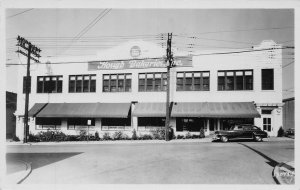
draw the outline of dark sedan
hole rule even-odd
[[[249,139],[251,139],[257,141],[262,141],[263,138],[267,138],[268,136],[268,134],[264,131],[262,131],[259,127],[252,125],[236,125],[232,127],[231,128],[230,130],[216,131],[214,135],[213,140],[221,140],[222,142],[226,142],[230,140]]]

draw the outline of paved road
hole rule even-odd
[[[147,183],[164,184],[164,183],[173,184],[276,184],[271,174],[276,163],[294,160],[294,141],[290,142],[243,142],[219,143],[201,143],[197,142],[183,143],[136,144],[112,144],[90,145],[33,145],[31,146],[17,145],[7,147],[8,152],[7,159],[20,159],[28,162],[32,162],[33,171],[23,184],[50,184],[54,183],[67,184],[87,183],[94,184],[114,183],[123,184],[142,184]]]

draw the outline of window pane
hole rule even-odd
[[[82,92],[82,76],[77,76],[76,79],[77,77],[76,84],[76,92]]]
[[[253,90],[253,76],[245,76],[245,90]]]
[[[148,80],[146,82],[147,86],[146,87],[146,91],[152,91],[153,89],[153,80],[154,79],[150,78],[145,79]],[[147,74],[147,76],[148,76],[148,75]]]
[[[262,69],[262,90],[274,90],[274,70],[272,69]]]
[[[131,79],[126,79],[126,83],[125,90],[126,92],[130,92],[131,90]]]
[[[179,91],[183,90],[183,78],[177,78],[177,90]]]
[[[155,85],[154,90],[157,91],[161,91],[161,78],[155,78]]]
[[[119,77],[118,81],[118,90],[119,92],[123,92],[124,90],[124,79],[120,79]],[[125,78],[123,77],[125,76],[121,77],[121,78]],[[121,75],[119,75],[120,78]]]
[[[222,90],[221,91],[225,90],[225,77],[221,76],[219,76],[218,79],[218,90]]]
[[[87,76],[84,76],[83,79],[84,79],[83,82],[83,92],[89,92],[89,78],[91,77]]]
[[[94,77],[92,80],[91,78],[90,85],[90,92],[96,92],[96,81]]]
[[[109,92],[109,80],[104,80],[103,83],[103,92]]]
[[[192,78],[186,78],[185,81],[185,90],[188,91],[192,90]]]
[[[58,80],[57,83],[57,92],[60,93],[62,92],[62,80]]]
[[[43,77],[38,77],[37,80],[37,93],[43,93]]]
[[[75,92],[75,77],[73,76],[71,76],[69,82],[69,92]]]
[[[227,76],[226,83],[227,90],[234,90],[234,77],[232,76]]]
[[[145,79],[139,79],[139,91],[145,91]]]
[[[205,91],[209,91],[209,77],[204,77],[203,80],[203,90]]]
[[[197,77],[195,78],[194,79],[194,90],[200,91],[198,90],[202,89],[200,88],[201,84],[200,82],[201,82],[200,76],[199,78]],[[199,72],[199,74],[200,74],[200,73]]]
[[[113,79],[111,80],[110,81],[110,92],[116,92],[117,82],[117,80]]]
[[[244,86],[243,88],[243,76],[242,76],[238,75],[240,76],[236,76],[236,90],[243,90]]]

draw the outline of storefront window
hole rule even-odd
[[[195,118],[176,118],[176,131],[183,131],[196,132],[200,132],[200,128],[205,129],[205,119]]]
[[[67,121],[68,130],[73,130],[77,127],[75,126],[87,126],[88,122],[88,120],[91,120],[91,126],[95,126],[95,119],[89,118],[68,118]]]
[[[127,118],[102,118],[102,130],[131,130],[131,118],[129,117]]]
[[[131,90],[131,74],[107,74],[103,75],[103,92],[130,92]]]
[[[60,129],[61,125],[61,118],[49,118],[37,117],[35,120],[37,129]]]
[[[84,92],[95,92],[96,90],[96,75],[70,75],[69,78],[69,92],[75,92],[79,93]]]
[[[61,76],[38,76],[37,79],[37,93],[61,93],[62,91],[62,83],[63,77]]]
[[[165,127],[165,118],[161,117],[139,117],[138,120],[138,130],[141,131],[149,131],[154,130],[160,128],[160,129]]]
[[[253,71],[251,70],[246,71],[242,70],[238,70],[240,71],[219,71],[218,74],[218,89],[219,91],[232,90],[252,90],[253,88]]]

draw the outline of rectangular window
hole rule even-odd
[[[26,78],[28,77],[24,76],[23,79],[23,93],[26,93]],[[31,76],[29,76],[29,77],[28,86],[29,84],[28,92],[31,93]]]
[[[274,69],[262,69],[262,90],[274,90]]]
[[[229,90],[227,91],[234,90],[252,90],[253,88],[253,71],[251,70],[237,70],[235,71],[219,71],[218,74],[218,90],[220,91],[224,91]]]
[[[91,126],[95,126],[95,119],[91,118],[68,118],[67,121],[68,130],[73,130],[77,127],[75,126],[87,126],[88,119],[89,120],[91,120]]]
[[[270,132],[271,130],[271,118],[263,118],[263,130]]]
[[[262,109],[262,114],[272,114],[272,110],[270,109]]]
[[[208,72],[178,72],[177,75],[177,82],[176,87],[177,85],[177,91],[209,91],[209,79],[210,73]]]
[[[35,120],[37,128],[38,129],[60,129],[61,123],[61,118],[49,118],[37,117]]]
[[[131,75],[133,74],[106,74],[104,75],[103,76],[103,92],[130,92],[131,90]]]
[[[96,75],[70,75],[69,78],[69,92],[75,92],[79,93],[84,92],[95,92],[96,90]]]
[[[167,82],[166,73],[140,73],[139,76],[139,90],[140,92],[147,91],[165,91],[166,89]]]
[[[205,124],[205,119],[197,118],[176,118],[176,131],[182,131],[199,132],[200,130],[200,128],[202,128],[204,129],[206,125]]]
[[[131,125],[131,119],[130,117],[128,118],[102,118],[102,130],[132,130]]]
[[[37,79],[37,93],[62,93],[62,84],[63,76],[38,76]]]
[[[161,117],[139,117],[138,120],[138,130],[141,131],[146,131],[144,130],[149,131],[154,130],[158,128],[164,128],[165,124],[165,118]]]

